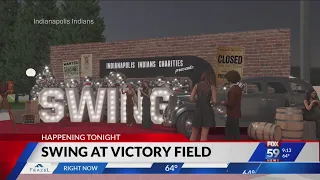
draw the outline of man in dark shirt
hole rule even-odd
[[[226,72],[228,73],[224,77],[231,83],[230,88],[228,92],[228,100],[221,103],[226,106],[227,112],[227,119],[225,127],[226,140],[240,140],[239,120],[241,116],[241,104],[242,90],[241,86],[243,86],[238,82],[242,79],[241,78],[240,74],[236,71],[231,70],[233,71]]]

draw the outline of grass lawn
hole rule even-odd
[[[23,110],[25,107],[25,102],[13,103],[15,102],[10,102],[11,108],[13,110]],[[1,108],[6,109],[7,109],[7,108],[3,103],[3,107]]]
[[[14,95],[8,95],[8,101],[11,106],[11,109],[14,110],[23,110],[25,107],[25,103],[27,99],[28,101],[28,96],[22,97],[24,96],[20,96],[19,99],[19,103],[15,103],[14,101],[15,101]],[[4,103],[2,108],[4,109],[8,109],[7,108]]]
[[[9,103],[11,103],[15,102],[15,98],[14,95],[8,95],[8,98],[7,96]],[[19,96],[19,102],[24,102],[28,100],[28,96]]]

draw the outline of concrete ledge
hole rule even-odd
[[[10,120],[10,117],[8,111],[4,110],[1,110],[0,113],[0,121],[6,121]]]

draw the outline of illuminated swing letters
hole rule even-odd
[[[137,124],[141,124],[142,122],[142,99],[140,89],[138,89],[137,98],[138,103],[137,105],[135,104],[133,108],[134,108],[134,117]],[[121,108],[120,112],[121,116],[121,123],[127,123],[126,112],[126,105],[127,95],[125,94],[121,94]]]
[[[127,96],[126,94],[121,92],[120,99],[121,99],[120,104],[121,102],[120,117],[121,115],[120,120],[121,123],[126,123],[127,121],[126,114],[127,116],[126,111],[126,106]]]
[[[168,88],[154,88],[150,97],[151,105],[150,110],[152,121],[155,124],[162,124],[164,120],[162,115],[159,111],[164,111],[167,105],[167,103],[166,102],[160,103],[162,97],[162,101],[168,101],[170,96],[173,92]],[[138,89],[137,98],[138,103],[137,107],[135,104],[134,109],[134,117],[137,124],[141,124],[142,122],[142,108],[143,110],[142,103],[143,97],[141,97],[141,89]],[[126,105],[125,107],[126,101],[126,94],[121,95],[121,123],[126,123]]]
[[[94,96],[92,88],[85,87],[82,91],[81,96],[79,101],[79,94],[77,89],[73,88],[66,88],[66,91],[69,111],[70,117],[70,121],[73,122],[82,122],[84,116],[85,108],[86,106],[87,108],[90,122],[100,122],[101,120],[103,106],[106,95],[106,88],[99,88],[97,94],[97,101]]]
[[[107,109],[107,122],[110,123],[115,123],[119,122],[118,114],[119,100],[119,89],[117,88],[107,88],[107,93],[108,95],[107,100],[107,104],[108,108]]]
[[[39,112],[39,115],[43,122],[48,123],[54,123],[58,122],[65,116],[64,105],[62,102],[58,102],[55,100],[64,100],[64,92],[62,89],[56,88],[46,88],[48,89],[43,89],[39,94],[39,104],[45,109],[41,109]],[[54,109],[54,112],[52,112],[52,109]]]
[[[83,120],[86,108],[88,112],[90,122],[100,122],[104,119],[102,118],[105,101],[107,106],[107,117],[108,123],[116,123],[120,121],[122,123],[127,123],[126,114],[126,94],[122,94],[119,96],[120,92],[119,88],[99,88],[96,97],[94,97],[92,88],[84,87],[82,90],[81,97],[79,97],[78,89],[74,88],[65,88],[71,122],[82,122]],[[64,116],[64,103],[55,101],[56,100],[64,100],[64,90],[57,88],[45,88],[39,93],[40,104],[44,109],[40,111],[40,118],[46,123],[52,123],[59,122]],[[153,124],[160,124],[164,121],[160,111],[164,111],[170,96],[173,92],[168,88],[154,88],[150,97],[151,104],[150,111]],[[137,98],[138,104],[134,106],[134,116],[136,123],[141,124],[142,122],[142,99],[140,89],[138,89]],[[120,99],[121,106],[119,110],[119,101]],[[53,101],[48,97],[52,97]],[[54,113],[51,109],[55,109]],[[120,113],[120,119],[118,118]]]
[[[162,115],[160,112],[160,111],[164,111],[167,105],[166,101],[169,101],[169,98],[172,93],[173,93],[170,89],[166,88],[154,88],[150,97],[151,104],[150,111],[151,115],[151,119],[154,124],[162,124],[164,120]],[[164,102],[161,103],[161,97]]]
[[[134,108],[134,117],[135,121],[137,124],[141,124],[142,122],[142,100],[140,88],[139,87],[137,94],[137,99],[138,103],[137,105],[135,104],[133,108]],[[121,94],[121,112],[120,110],[121,118],[121,123],[127,123],[126,112],[126,105],[127,95],[125,94]]]
[[[137,124],[141,124],[142,122],[142,103],[143,97],[141,97],[141,91],[140,87],[137,91],[137,105],[134,106],[134,117]]]

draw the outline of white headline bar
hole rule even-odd
[[[200,142],[188,143],[120,143],[101,143],[85,142],[79,143],[73,142],[63,143],[59,142],[55,143],[44,143],[38,143],[38,144],[29,158],[27,162],[50,162],[54,163],[67,162],[102,162],[109,163],[109,166],[115,166],[117,165],[112,163],[122,163],[133,162],[137,164],[142,163],[169,162],[194,163],[208,164],[209,167],[212,163],[217,164],[229,162],[248,162],[260,143],[256,142],[241,143],[231,142],[208,142],[204,143]],[[319,147],[318,143],[306,143],[294,162],[319,162]],[[260,149],[260,154],[263,153],[262,156],[266,156],[264,154]]]

